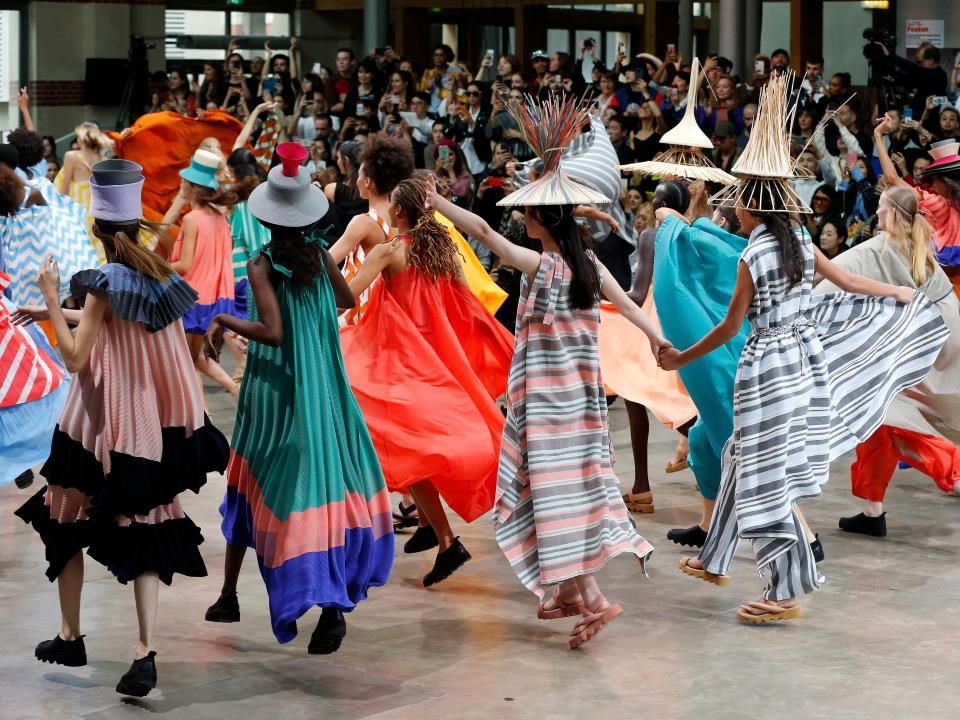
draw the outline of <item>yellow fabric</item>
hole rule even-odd
[[[455,227],[453,223],[439,212],[435,212],[435,217],[447,230],[450,237],[455,243],[461,255],[464,275],[470,290],[491,315],[495,314],[506,298],[508,294],[492,280],[465,239]]]

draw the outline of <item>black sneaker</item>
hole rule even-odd
[[[116,687],[116,692],[122,694],[135,697],[144,697],[157,685],[157,673],[155,660],[156,652],[151,650],[144,658],[134,660],[129,670],[122,677]]]
[[[423,578],[423,587],[428,587],[440,582],[451,575],[472,557],[457,537],[454,542],[448,549],[438,553],[434,566]]]
[[[336,608],[323,608],[320,618],[311,638],[308,648],[308,654],[330,654],[338,651],[346,634],[346,624],[343,612]]]
[[[228,623],[239,622],[240,618],[240,614],[237,594],[235,592],[225,596],[221,594],[217,601],[207,609],[205,616],[205,620],[209,622]]]
[[[425,526],[419,526],[412,536],[404,545],[404,553],[411,554],[422,552],[436,547],[440,544],[435,531],[429,524]]]
[[[58,635],[51,640],[45,641],[38,644],[35,650],[35,657],[40,661],[72,667],[86,666],[87,662],[85,647],[82,635],[74,640],[70,641],[64,640]]]
[[[886,533],[885,512],[878,517],[870,517],[860,513],[855,516],[839,518],[839,528],[843,531],[868,535],[876,537],[885,537]]]
[[[809,544],[816,563],[824,562],[825,558],[825,554],[822,545],[819,539],[819,535],[815,533],[815,540]]]
[[[708,532],[699,527],[699,525],[695,525],[689,528],[681,528],[671,529],[667,534],[667,538],[673,542],[682,546],[702,548],[705,542]]]
[[[28,488],[34,481],[34,474],[30,468],[19,475],[13,480],[17,488],[22,490]]]

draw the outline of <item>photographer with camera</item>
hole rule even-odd
[[[931,96],[945,96],[947,88],[947,74],[940,65],[941,51],[930,43],[922,43],[917,49],[914,62],[897,56],[889,49],[896,45],[896,39],[887,33],[869,29],[864,31],[864,37],[871,42],[864,48],[864,54],[873,66],[882,56],[892,63],[900,73],[904,84],[916,90],[911,102],[913,112],[917,117],[923,114],[927,98]]]

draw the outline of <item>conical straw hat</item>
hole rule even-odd
[[[796,103],[791,107],[789,102],[793,71],[771,76],[766,86],[762,88],[757,113],[748,143],[732,168],[738,179],[708,199],[711,204],[722,207],[742,207],[757,213],[783,212],[792,213],[812,213],[811,209],[796,192],[791,181],[796,177],[790,151],[790,128],[796,108]]]
[[[696,97],[699,86],[699,79],[700,63],[697,57],[692,59],[687,99],[684,114],[680,122],[661,137],[660,143],[666,145],[673,145],[704,148],[713,150],[714,146],[711,140],[696,123],[695,110],[697,104]]]
[[[563,101],[556,96],[540,101],[528,95],[523,104],[515,102],[508,104],[508,110],[517,121],[521,134],[534,153],[544,161],[543,170],[537,180],[505,197],[496,204],[502,207],[548,205],[607,204],[613,201],[601,193],[567,177],[560,165],[562,155],[589,119],[590,102],[584,99],[579,102],[572,98]]]

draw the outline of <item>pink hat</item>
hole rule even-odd
[[[943,140],[931,144],[929,152],[934,161],[924,170],[924,174],[932,172],[936,174],[960,169],[960,142],[953,140]]]

